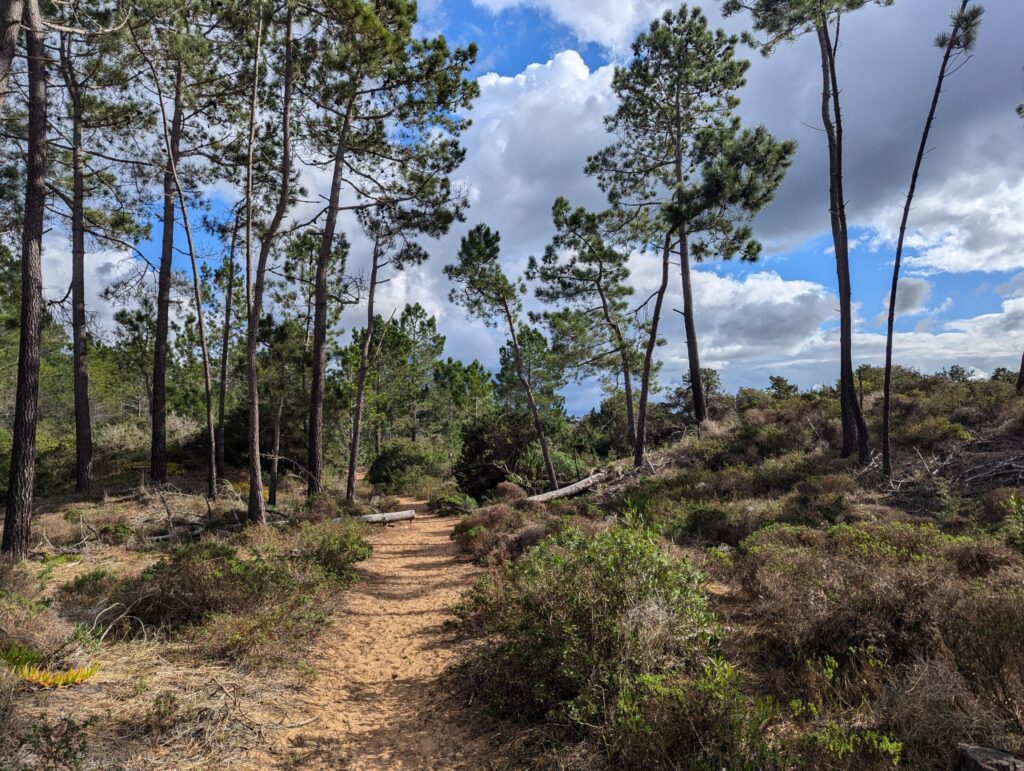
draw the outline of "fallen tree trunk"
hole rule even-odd
[[[415,510],[407,510],[399,512],[372,514],[354,517],[357,521],[369,523],[388,523],[413,520],[416,516]],[[349,518],[342,518],[334,521],[344,521]]]
[[[545,493],[532,496],[527,499],[531,501],[543,502],[570,497],[583,493],[606,479],[608,475],[607,472],[602,471],[574,484],[560,489]]]

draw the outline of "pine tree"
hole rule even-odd
[[[584,376],[599,371],[613,372],[616,382],[621,377],[625,398],[629,447],[634,449],[636,436],[634,382],[639,363],[638,326],[628,311],[627,300],[634,292],[629,285],[628,252],[612,243],[618,225],[612,212],[592,213],[580,208],[573,210],[566,199],[560,198],[554,203],[553,214],[556,234],[541,260],[530,258],[527,278],[540,282],[535,295],[545,303],[564,303],[563,311],[545,314],[553,339],[553,347],[562,350],[568,365]]]
[[[40,351],[43,317],[41,257],[46,198],[47,152],[47,54],[45,48],[45,35],[38,0],[26,0],[24,8],[24,25],[26,29],[26,53],[28,61],[28,107],[26,177],[22,242],[22,288],[17,388],[9,478],[1,552],[12,560],[23,560],[28,553],[32,516],[40,362]]]
[[[323,407],[327,367],[327,263],[334,247],[343,188],[350,188],[356,199],[350,208],[404,204],[408,195],[395,191],[393,171],[398,168],[406,180],[433,187],[433,196],[447,200],[451,174],[464,158],[456,139],[468,123],[461,115],[479,89],[464,75],[475,59],[476,47],[451,50],[443,38],[420,40],[414,39],[415,3],[410,0],[383,0],[372,5],[356,0],[334,0],[323,9],[319,38],[322,54],[310,72],[309,83],[316,84],[316,93],[311,95],[319,111],[306,125],[307,141],[322,163],[332,170],[315,280],[315,307],[308,449],[309,494],[323,490]]]
[[[478,318],[488,325],[493,327],[503,323],[506,327],[517,377],[522,387],[540,444],[549,484],[552,490],[558,488],[558,479],[551,457],[544,425],[529,376],[520,341],[522,301],[521,296],[526,290],[525,284],[513,284],[504,273],[499,262],[501,234],[482,224],[476,226],[462,239],[458,256],[459,262],[445,267],[445,275],[457,285],[450,293],[450,301],[464,308],[469,316]]]
[[[54,196],[65,204],[69,221],[72,251],[71,313],[76,433],[76,490],[86,491],[92,483],[92,439],[89,394],[88,337],[84,265],[87,242],[132,250],[149,231],[143,220],[145,202],[140,194],[149,168],[137,162],[136,137],[152,129],[152,116],[131,91],[130,49],[122,31],[101,31],[116,24],[114,7],[77,0],[55,8],[61,12],[56,68],[62,80],[66,115],[60,116],[68,125],[60,133],[71,140],[69,146],[63,139],[52,139],[55,159],[69,171],[49,184]]]
[[[903,209],[896,249],[887,320],[887,335],[883,395],[883,424],[882,433],[883,473],[891,478],[892,470],[890,432],[893,342],[897,295],[902,256],[908,221],[919,175],[926,152],[928,139],[945,79],[951,70],[956,67],[957,59],[968,54],[975,43],[983,11],[980,6],[969,6],[969,0],[962,0],[959,11],[953,14],[951,32],[938,35],[936,45],[944,50],[939,72],[911,176],[910,184]]]
[[[683,6],[676,12],[668,11],[635,40],[630,65],[616,70],[612,86],[620,102],[616,112],[606,118],[606,125],[617,141],[588,160],[587,173],[596,176],[613,206],[629,215],[634,227],[662,235],[662,277],[651,325],[642,381],[634,460],[639,467],[644,457],[646,411],[653,354],[667,282],[670,252],[676,248],[680,262],[688,358],[695,418],[700,424],[706,417],[692,290],[691,258],[700,261],[711,257],[756,259],[761,249],[747,222],[770,202],[796,149],[793,142],[778,142],[762,127],[744,129],[733,113],[749,62],[734,57],[738,39],[720,30],[711,31],[703,12]]]
[[[768,35],[758,45],[766,55],[782,42],[813,33],[818,43],[822,76],[821,102],[820,107],[822,124],[827,140],[829,159],[829,210],[837,272],[840,307],[840,398],[843,433],[842,455],[847,458],[856,450],[860,464],[868,463],[870,452],[868,430],[855,389],[852,347],[853,327],[851,278],[849,260],[849,243],[844,186],[845,141],[837,64],[841,18],[873,1],[879,5],[890,5],[893,0],[792,0],[786,3],[775,0],[724,0],[723,13],[729,15],[745,10],[750,12],[755,30]]]

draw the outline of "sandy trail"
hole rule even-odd
[[[480,569],[460,559],[449,536],[454,521],[421,514],[415,521],[375,530],[370,537],[375,549],[372,557],[359,566],[360,580],[350,588],[332,629],[322,638],[314,663],[319,676],[297,694],[289,710],[296,723],[313,718],[315,722],[277,735],[272,760],[277,767],[351,769],[445,769],[490,767],[497,729],[441,679],[454,656],[452,634],[444,629],[447,611],[480,574]]]

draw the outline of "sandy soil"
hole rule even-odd
[[[451,634],[443,627],[450,608],[481,571],[458,557],[449,536],[454,521],[422,514],[414,521],[379,529],[371,535],[375,554],[360,566],[360,580],[349,591],[332,629],[320,640],[313,662],[319,676],[296,695],[285,723],[309,722],[297,728],[279,732],[258,767],[357,769],[427,769],[490,768],[501,731],[456,693],[442,675],[455,656]]]

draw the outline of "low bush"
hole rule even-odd
[[[614,723],[608,739],[610,755],[624,768],[679,768],[716,770],[721,768],[754,769],[785,768],[784,754],[770,744],[770,727],[781,723],[779,709],[771,699],[750,698],[742,692],[736,671],[724,660],[716,658],[705,664],[699,675],[690,677],[679,674],[643,675],[623,691],[616,705]]]
[[[436,515],[441,517],[462,516],[469,514],[472,510],[476,508],[476,501],[470,496],[463,494],[450,494],[430,499],[428,506]]]
[[[897,425],[892,436],[896,442],[903,445],[925,450],[941,449],[955,442],[969,440],[971,436],[968,430],[961,424],[940,416],[933,416],[908,425]]]
[[[530,525],[539,523],[543,518],[542,514],[502,503],[478,509],[463,517],[454,527],[451,537],[457,543],[460,550],[478,561],[485,561],[504,539]]]
[[[106,620],[122,638],[140,634],[140,626],[170,635],[185,634],[196,642],[201,652],[239,662],[269,664],[291,659],[298,641],[311,639],[322,629],[337,592],[355,577],[354,564],[368,557],[371,550],[358,524],[306,523],[281,533],[256,528],[241,535],[237,545],[211,540],[180,546],[135,578],[116,580],[98,570],[79,578],[62,588],[62,602],[92,608],[113,603],[125,610],[121,618],[111,613]]]
[[[529,720],[548,719],[583,734],[595,726],[611,726],[615,719],[615,704],[645,676],[676,672],[699,676],[713,657],[719,632],[702,588],[703,576],[687,561],[671,557],[660,549],[652,533],[617,527],[589,537],[577,528],[569,528],[543,541],[500,574],[487,578],[473,590],[458,610],[466,630],[482,640],[468,665],[471,687],[501,713]]]
[[[443,476],[443,463],[434,449],[424,444],[405,439],[398,439],[387,443],[373,461],[367,473],[367,479],[371,484],[380,485],[386,488],[396,488],[404,484],[409,486],[411,479],[423,476]]]
[[[823,705],[802,752],[826,751],[846,765],[846,753],[885,759],[893,748],[884,731],[878,735],[850,733],[867,710],[874,715],[874,730],[890,726],[893,740],[907,743],[918,767],[949,767],[956,742],[998,738],[1001,745],[1019,751],[1024,726],[1024,560],[997,541],[948,536],[931,525],[881,522],[837,525],[827,530],[785,525],[771,526],[745,540],[732,565],[743,589],[743,599],[730,610],[758,629],[749,643],[750,666],[780,695],[797,695],[820,701],[825,693],[835,703]],[[943,691],[928,696],[906,694],[918,707],[912,715],[901,701],[904,690],[927,690],[927,683],[907,683],[912,671],[926,672]],[[834,674],[823,687],[806,678],[807,662],[819,662]],[[962,705],[950,712],[949,703],[972,704],[969,713],[991,716],[992,731],[980,733]],[[861,718],[836,722],[834,715],[861,714]]]
[[[494,495],[496,500],[506,502],[512,502],[527,498],[527,492],[519,485],[510,481],[506,481],[498,484],[495,489]]]

